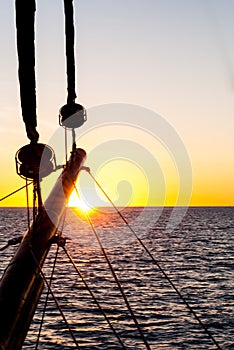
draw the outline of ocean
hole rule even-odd
[[[68,208],[64,223],[60,230],[66,239],[66,248],[81,272],[86,286],[64,252],[60,247],[52,282],[52,289],[81,349],[87,350],[108,349],[118,350],[122,348],[90,294],[89,289],[96,298],[127,349],[141,350],[146,348],[138,332],[108,265],[103,255],[105,251],[126,295],[130,305],[152,350],[203,349],[209,350],[217,348],[188,309],[132,232],[121,219],[118,214],[111,209],[103,208],[98,212],[90,213],[91,220],[103,245],[101,249],[90,226],[84,216],[74,209]],[[130,208],[120,209],[128,223],[199,317],[222,349],[234,349],[234,207],[199,207],[177,208],[173,213],[172,208],[149,208]],[[37,349],[67,350],[76,348],[52,296],[49,297]],[[4,246],[8,240],[21,234],[27,229],[27,214],[25,208],[2,208],[0,210],[0,248]],[[23,349],[35,349],[35,345],[47,291],[45,287],[39,304],[24,344]],[[11,246],[0,252],[0,270],[1,276],[18,246]],[[57,247],[53,245],[43,269],[45,275],[49,278],[53,265]]]

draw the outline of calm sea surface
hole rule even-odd
[[[234,207],[202,207],[189,208],[185,214],[182,208],[178,208],[172,221],[172,213],[170,208],[128,208],[121,211],[131,226],[212,334],[222,349],[234,349]],[[111,210],[104,210],[90,215],[101,241],[139,322],[151,349],[197,349],[216,349],[194,317],[188,310],[160,271],[119,216]],[[79,268],[88,286],[99,302],[127,348],[140,350],[145,348],[114,280],[108,265],[90,227],[85,219],[74,210],[68,209],[62,235],[67,238],[66,247]],[[122,348],[74,268],[61,248],[59,252],[52,284],[52,288],[81,348],[85,350],[108,349],[120,350]],[[61,349],[67,350],[76,348],[51,295],[48,301],[38,349]],[[27,228],[26,208],[0,208],[0,249],[11,238],[23,233]],[[45,288],[25,343],[23,349],[34,349],[46,294]],[[18,246],[11,246],[0,253],[0,270],[1,276]],[[56,249],[55,245],[51,250],[44,268],[45,275],[50,276]],[[174,218],[177,225],[173,224]]]

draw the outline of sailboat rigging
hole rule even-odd
[[[67,104],[60,110],[61,124],[67,129],[67,121],[70,116],[72,121],[69,125],[73,134],[73,143],[71,156],[47,200],[43,204],[40,187],[42,179],[58,168],[53,150],[47,145],[38,143],[39,135],[36,129],[37,124],[36,111],[34,31],[34,20],[36,7],[35,0],[28,1],[26,10],[21,1],[16,0],[16,12],[17,44],[19,64],[19,78],[22,113],[28,138],[31,142],[19,150],[16,155],[16,168],[19,175],[27,180],[32,180],[34,187],[34,198],[33,221],[26,232],[18,249],[10,264],[5,271],[0,283],[0,308],[1,312],[0,321],[0,348],[6,350],[21,349],[44,285],[41,275],[41,269],[57,231],[59,223],[81,167],[86,157],[85,151],[76,147],[75,130],[78,121],[78,127],[86,120],[85,109],[80,105],[75,103],[76,94],[75,89],[74,40],[73,17],[73,1],[68,0],[64,1],[66,22],[67,52],[67,59],[68,93]],[[36,212],[36,196],[38,200],[38,208]]]
[[[33,184],[34,203],[33,208],[33,219],[24,236],[8,242],[4,249],[13,244],[20,244],[14,256],[5,271],[0,282],[0,350],[21,350],[44,287],[47,286],[48,290],[52,295],[65,323],[68,328],[77,349],[81,348],[53,292],[50,281],[48,281],[43,271],[43,266],[52,245],[57,244],[57,251],[61,247],[74,268],[120,344],[121,348],[128,349],[105,311],[92,291],[66,247],[66,240],[59,231],[59,226],[63,220],[69,196],[74,189],[80,195],[75,183],[82,170],[86,171],[116,211],[126,227],[127,227],[151,262],[160,272],[176,294],[196,320],[217,349],[222,349],[202,320],[197,314],[144,242],[137,234],[94,176],[89,168],[83,165],[86,159],[86,152],[76,146],[76,128],[81,127],[87,119],[86,110],[81,104],[76,103],[74,40],[73,0],[64,0],[67,70],[67,102],[59,111],[59,124],[65,129],[65,148],[66,160],[65,165],[57,165],[54,151],[50,146],[39,142],[39,134],[37,130],[35,65],[34,32],[34,20],[36,8],[35,0],[28,1],[27,16],[21,0],[16,0],[16,12],[17,44],[19,64],[19,78],[22,114],[29,143],[16,152],[16,166],[17,174],[26,180],[26,185],[20,188],[28,188],[29,184]],[[142,345],[149,350],[151,346],[129,301],[126,293],[114,269],[113,265],[89,215],[85,214],[107,264],[133,322]],[[63,167],[62,172],[45,202],[43,202],[41,194],[41,182],[43,178]],[[71,157],[67,159],[67,145],[66,140],[68,131],[72,132],[72,144]]]

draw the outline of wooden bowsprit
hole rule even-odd
[[[39,211],[34,221],[26,232],[20,245],[10,263],[6,269],[0,282],[0,350],[17,350],[21,349],[32,319],[42,292],[44,282],[40,275],[40,271],[51,246],[53,237],[55,236],[69,197],[74,188],[74,183],[85,160],[86,156],[86,152],[82,149],[77,148],[73,153],[66,167],[62,172],[43,206]]]

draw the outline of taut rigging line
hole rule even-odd
[[[59,249],[61,246],[69,261],[73,266],[75,270],[81,279],[83,283],[88,291],[90,295],[96,304],[99,310],[102,314],[107,322],[110,328],[113,332],[115,336],[118,340],[123,349],[125,350],[126,348],[111,322],[103,309],[92,291],[88,285],[79,268],[76,264],[70,253],[68,251],[65,246],[66,242],[66,240],[62,235],[63,228],[65,221],[65,215],[67,214],[64,214],[63,219],[62,226],[60,230],[54,238],[52,242],[57,244],[57,248],[56,251],[53,265],[49,281],[48,283],[46,284],[50,286],[47,293],[41,320],[39,329],[38,334],[35,350],[38,349],[39,341],[41,333],[43,323],[46,310],[49,294],[51,291],[51,285],[57,259],[58,255]],[[55,295],[52,295],[54,299],[55,299]],[[66,324],[68,323],[66,320]]]
[[[35,350],[39,349],[38,348],[39,343],[42,329],[43,324],[46,310],[49,297],[50,290],[49,288],[47,289],[46,298],[44,303],[44,307],[42,313],[40,324],[38,332],[37,340],[35,348]],[[59,248],[58,244],[57,247],[51,272],[49,282],[48,281],[50,288],[51,286],[53,277],[55,270],[58,254]]]
[[[216,345],[217,349],[222,350],[222,349],[213,336],[210,332],[197,314],[190,305],[185,298],[181,293],[169,276],[161,266],[149,250],[144,243],[138,236],[134,230],[129,224],[125,217],[123,215],[115,205],[101,185],[99,183],[92,174],[89,167],[83,166],[82,166],[81,170],[84,170],[89,173],[89,174],[95,183],[105,196],[116,211],[119,215],[140,244],[144,249],[148,255],[149,255],[153,262],[158,268],[163,275],[170,284],[177,294],[198,322],[205,332],[215,345]]]
[[[127,308],[130,313],[133,320],[135,324],[141,339],[145,345],[147,350],[151,350],[146,338],[136,317],[126,295],[120,282],[117,275],[116,274],[109,258],[104,248],[97,232],[90,217],[86,212],[85,214],[86,218],[90,226],[99,245],[107,263],[109,267],[113,277],[116,283],[123,298]],[[74,181],[72,179],[74,188],[79,199],[79,193],[76,185]]]
[[[51,288],[51,286],[46,277],[35,255],[33,251],[31,249],[31,253],[34,260],[37,265],[44,282],[46,283],[47,287],[53,298],[58,309],[59,310],[64,322],[65,322],[66,325],[75,344],[78,349],[81,350],[81,349],[70,326],[64,314],[58,301]]]
[[[98,308],[103,315],[104,317],[111,329],[118,340],[123,349],[127,349],[126,348],[118,334],[107,316],[105,312],[101,306],[97,299],[89,287],[79,268],[78,267],[68,251],[67,250],[64,244],[62,247],[66,255],[75,269],[85,286],[91,296],[96,304]]]
[[[27,187],[33,183],[33,181],[32,181],[28,183],[25,183],[27,184],[19,188],[5,196],[1,198],[0,197],[0,201],[2,201],[13,195],[23,189]]]

